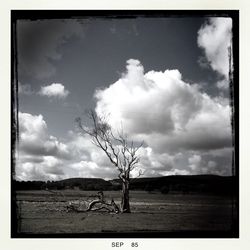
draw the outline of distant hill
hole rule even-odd
[[[112,185],[111,183],[100,178],[68,178],[70,179],[66,179],[57,181],[49,181],[45,182],[41,181],[20,181],[22,182],[16,181],[14,182],[15,188],[15,189],[20,190],[30,190],[51,189],[55,189],[59,190],[66,189],[70,189],[91,190],[107,190],[112,189]]]
[[[156,191],[160,191],[163,193],[185,193],[183,194],[192,193],[207,193],[216,194],[229,195],[233,193],[237,190],[236,183],[236,177],[231,176],[225,177],[226,176],[206,175],[177,175],[173,176],[155,177],[149,178],[145,178],[131,179],[130,190],[145,190],[149,192]],[[100,178],[70,178],[65,180],[55,181],[49,181],[45,182],[39,181],[30,181],[24,182],[14,181],[13,186],[14,190],[30,190],[53,189],[61,190],[66,189],[93,190],[121,190],[121,180],[117,179],[106,181]]]
[[[112,187],[112,185],[111,183],[100,178],[72,178],[63,180],[57,182],[61,187],[66,188],[73,188],[78,187],[79,189],[86,190],[84,189],[92,190],[90,189],[97,190],[101,190],[99,189],[105,190],[111,187]]]
[[[200,193],[229,194],[233,193],[236,189],[236,178],[232,176],[203,175],[176,175],[174,176],[168,176],[152,178],[145,178],[135,179],[131,181],[131,189],[140,189],[149,191],[158,190],[164,190],[166,193],[171,192],[181,192],[185,193],[196,192]]]

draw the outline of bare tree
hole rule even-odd
[[[122,191],[121,212],[126,213],[131,213],[129,199],[130,177],[131,171],[135,169],[140,159],[138,155],[138,150],[143,146],[143,142],[135,143],[133,140],[129,141],[126,135],[124,135],[123,131],[117,131],[116,136],[113,132],[111,127],[108,123],[105,117],[101,117],[97,115],[95,111],[91,110],[86,114],[92,123],[90,127],[83,126],[81,118],[77,118],[76,121],[81,131],[82,132],[91,136],[93,144],[100,148],[106,155],[110,161],[115,167],[118,171],[118,176],[122,183]],[[139,176],[143,173],[139,170]]]

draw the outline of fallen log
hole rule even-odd
[[[94,200],[93,200],[88,204],[87,209],[83,210],[78,208],[74,205],[73,204],[69,204],[67,207],[67,212],[78,212],[76,213],[84,212],[95,211],[106,210],[107,212],[114,213],[120,213],[120,209],[119,208],[113,199],[114,198],[112,198],[110,203],[107,203],[104,198],[104,195],[102,191],[99,191],[97,197],[98,195],[98,199]]]

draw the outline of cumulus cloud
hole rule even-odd
[[[172,155],[166,152],[164,153],[158,153],[154,151],[151,147],[147,146],[140,149],[138,153],[139,153],[140,157],[140,161],[137,168],[132,173],[132,177],[137,177],[140,170],[143,174],[145,176],[157,177],[161,176],[174,175],[181,175],[190,174],[193,172],[189,169],[185,167],[188,165],[186,161],[187,157],[180,153],[172,154]]]
[[[207,149],[213,149],[231,146],[230,106],[202,92],[194,85],[184,82],[180,73],[178,70],[167,70],[164,72],[151,71],[144,74],[143,66],[136,60],[127,60],[127,73],[119,80],[105,89],[97,91],[95,95],[97,101],[96,110],[99,115],[106,114],[112,127],[119,129],[122,123],[128,134],[135,137],[144,139],[156,152],[176,151],[182,149],[196,150]]]
[[[87,178],[95,177],[108,179],[112,178],[116,178],[118,173],[115,167],[110,162],[105,153],[97,147],[91,142],[91,138],[87,134],[83,135],[76,132],[70,131],[68,143],[68,146],[75,161],[68,166],[74,174],[74,176],[81,177],[89,177]]]
[[[44,180],[42,181],[51,180],[58,180],[63,178],[65,174],[63,170],[63,166],[62,161],[53,156],[42,156],[37,162],[37,158],[30,159],[20,156],[18,159],[18,164],[16,168],[16,176],[18,180]]]
[[[198,167],[199,169],[201,161],[201,156],[199,155],[194,155],[188,159],[190,165],[188,166],[193,170],[197,170]]]
[[[117,177],[117,172],[114,167],[109,161],[104,153],[91,143],[91,139],[86,135],[80,135],[76,132],[71,131],[68,136],[65,143],[62,142],[54,136],[48,134],[48,127],[46,122],[41,114],[35,115],[19,112],[19,142],[17,155],[16,174],[16,178],[19,180],[57,180],[72,177],[98,177],[108,179]]]
[[[225,82],[228,89],[229,67],[229,49],[231,49],[232,29],[232,19],[224,17],[218,17],[214,18],[210,18],[207,23],[202,26],[198,32],[198,46],[204,50],[206,60],[213,70],[217,72],[226,79],[226,81],[222,81],[217,84],[218,88],[225,88]],[[199,61],[204,65],[204,59]]]
[[[64,85],[60,83],[53,83],[51,84],[46,86],[42,86],[41,89],[38,94],[42,96],[45,96],[55,98],[64,99],[68,96],[69,92],[69,91],[65,89]]]
[[[118,172],[103,152],[91,142],[91,138],[87,135],[82,135],[76,132],[70,131],[66,142],[62,143],[55,137],[48,134],[47,125],[42,115],[34,115],[19,112],[20,135],[19,148],[17,156],[16,177],[19,180],[56,180],[73,177],[114,179],[112,178],[117,178]],[[140,169],[144,173],[144,177],[153,176],[179,175],[194,174],[215,174],[226,175],[230,174],[230,157],[231,153],[230,148],[216,149],[204,151],[184,150],[170,153],[166,150],[163,152],[158,152],[150,145],[139,149],[140,161],[137,168],[131,173],[131,177],[137,177]]]
[[[110,179],[117,178],[117,173],[116,169],[112,166],[105,166],[99,165],[95,162],[91,161],[79,161],[81,162],[74,163],[69,166],[74,172],[74,176],[78,177],[89,178],[97,178]]]
[[[19,150],[28,154],[29,155],[38,155],[55,156],[63,158],[68,158],[70,156],[67,145],[61,142],[55,137],[48,134],[46,121],[45,123],[42,115],[31,115],[33,114],[19,112]]]
[[[74,153],[74,159],[79,159],[79,160],[69,165],[69,167],[74,176],[81,177],[98,177],[108,179],[117,178],[118,172],[114,165],[111,163],[103,151],[91,143],[91,138],[87,135],[81,135],[71,131],[71,138],[68,145],[72,150],[73,155]],[[189,174],[193,172],[189,169],[183,169],[188,164],[185,161],[185,157],[180,157],[180,154],[172,155],[167,154],[169,153],[160,153],[154,152],[152,148],[148,147],[143,147],[139,149],[138,153],[140,156],[140,161],[135,169],[131,173],[131,177],[138,177],[139,171],[142,171],[145,177],[150,176],[158,176],[182,174]],[[179,162],[181,159],[182,163],[180,165]]]
[[[182,74],[177,70],[166,70],[163,72],[152,71],[145,73],[142,64],[137,60],[131,59],[127,61],[127,70],[120,79],[105,89],[97,90],[95,96],[97,102],[96,107],[96,112],[100,115],[106,114],[110,124],[115,130],[124,129],[130,136],[136,140],[145,140],[146,147],[141,153],[141,167],[150,175],[165,175],[183,173],[189,174],[212,173],[211,162],[208,164],[212,157],[214,162],[221,161],[211,155],[224,149],[231,149],[232,144],[231,117],[231,109],[229,103],[222,98],[214,97],[209,96],[194,84],[192,85],[182,80]],[[231,164],[231,156],[224,154],[222,158],[227,158],[226,165],[217,166],[216,173],[225,174],[230,174]],[[203,158],[204,151],[210,156]]]
[[[72,155],[69,146],[64,143],[60,142],[55,136],[49,135],[48,130],[47,124],[41,114],[37,115],[31,115],[33,114],[19,112],[18,119],[19,117],[19,138],[17,159],[16,174],[16,178],[22,180],[44,180],[49,179],[53,180],[62,178],[64,175],[64,168],[65,162],[71,159]]]

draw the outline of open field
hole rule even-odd
[[[142,191],[131,191],[131,214],[110,214],[106,212],[86,212],[80,213],[72,212],[68,212],[66,208],[70,201],[81,209],[85,209],[87,202],[94,199],[95,191],[70,191],[56,191],[52,193],[47,191],[18,191],[16,195],[19,214],[18,229],[20,233],[33,234],[69,234],[117,232],[127,233],[150,232],[180,232],[195,231],[199,232],[214,231],[226,232],[231,230],[232,226],[232,203],[231,199],[227,197],[203,195],[191,194],[169,194],[165,195],[157,192],[149,193]],[[111,197],[119,204],[120,198],[120,191],[104,191],[106,201],[110,201]]]

